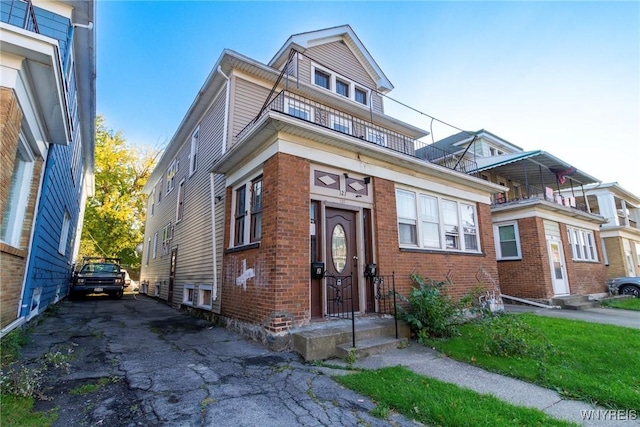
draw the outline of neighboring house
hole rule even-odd
[[[167,301],[170,305],[218,318],[276,347],[292,328],[326,317],[332,285],[351,282],[357,313],[379,311],[374,278],[383,275],[389,282],[394,272],[397,291],[407,296],[412,272],[441,281],[448,277],[454,282],[451,293],[460,298],[481,281],[493,287],[498,281],[490,213],[490,195],[505,188],[464,173],[476,166],[464,161],[455,170],[416,157],[416,151],[427,132],[384,114],[384,96],[394,88],[349,25],[292,35],[267,65],[229,50],[224,50],[180,125],[144,189],[149,195],[140,290]]]
[[[605,267],[600,235],[600,227],[606,220],[589,209],[580,199],[588,184],[597,183],[597,179],[573,167],[568,163],[542,150],[527,151],[485,130],[474,132],[461,132],[439,141],[433,145],[454,154],[447,162],[462,158],[473,159],[478,166],[474,171],[484,180],[508,187],[509,191],[499,192],[494,195],[491,210],[501,291],[506,295],[537,300],[549,300],[553,297],[571,295],[595,295],[606,293]]]
[[[608,221],[600,226],[600,236],[603,242],[604,252],[603,256],[606,266],[607,278],[630,276],[640,276],[640,198],[622,187],[617,182],[592,184],[584,187],[584,194],[577,197],[578,202],[586,205],[594,213],[598,214]]]
[[[33,1],[1,0],[0,45],[0,89],[1,133],[0,204],[1,226],[0,235],[1,323],[3,335],[67,294],[72,263],[78,253],[85,199],[93,190],[93,166],[95,115],[95,33],[91,31],[94,18],[94,1]]]

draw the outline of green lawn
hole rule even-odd
[[[640,311],[640,298],[626,298],[622,299],[616,299],[603,301],[602,305],[606,307],[622,309]]]
[[[386,418],[391,410],[427,425],[451,426],[569,426],[573,424],[555,419],[536,409],[520,407],[504,402],[493,396],[482,394],[450,384],[416,374],[406,368],[398,366],[373,370],[369,370],[336,377],[336,381],[357,392],[371,397],[378,405],[371,413],[381,418]]]
[[[610,408],[625,410],[640,410],[640,330],[615,326],[563,319],[548,318],[531,314],[521,314],[519,318],[551,343],[554,349],[539,357],[526,356],[512,357],[491,355],[483,351],[485,335],[479,322],[468,323],[460,328],[461,336],[446,340],[434,340],[429,345],[455,359],[512,377],[522,379],[555,390],[568,397],[594,403]]]

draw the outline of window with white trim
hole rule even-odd
[[[146,256],[146,260],[145,262],[147,266],[149,263],[150,256],[151,252],[151,238],[148,238]]]
[[[261,238],[262,226],[262,214],[263,198],[262,175],[258,175],[236,187],[233,193],[234,219],[233,223],[232,238],[232,246],[241,246],[250,243],[259,242]]]
[[[63,218],[59,243],[58,252],[63,255],[65,255],[66,251],[69,234],[70,227],[70,223],[71,219],[69,213],[65,210]]]
[[[396,197],[399,240],[400,246],[452,251],[479,252],[479,235],[476,206],[471,204],[443,198],[437,195],[416,192],[403,189],[396,189]]]
[[[387,146],[386,134],[383,132],[379,130],[375,130],[370,128],[366,128],[366,140],[385,147]]]
[[[197,299],[197,295],[195,287],[193,284],[185,284],[183,290],[183,303],[189,305],[197,305],[198,300]]]
[[[519,239],[519,234],[518,225],[516,221],[506,223],[494,224],[494,235],[496,251],[496,258],[499,260],[513,260],[522,259],[520,242]]]
[[[173,189],[175,185],[175,178],[178,171],[179,165],[178,159],[174,159],[171,164],[167,170],[166,175],[166,194],[170,193]]]
[[[572,253],[572,259],[578,261],[598,261],[597,252],[595,244],[595,240],[593,231],[569,227],[567,227],[567,231]]]
[[[155,205],[156,199],[155,201],[156,193],[155,187],[151,192],[150,196],[149,197],[149,208],[150,216],[154,216],[155,212]]]
[[[34,157],[23,138],[21,133],[18,143],[18,146],[8,191],[8,198],[5,205],[0,230],[0,240],[14,247],[19,247],[23,228],[26,210],[30,193],[30,186],[33,174]]]
[[[285,112],[290,115],[296,117],[300,118],[307,121],[313,121],[312,109],[310,105],[304,103],[298,100],[290,98],[286,98],[285,103]]]
[[[192,176],[197,170],[198,153],[199,145],[199,128],[198,126],[192,135],[191,141],[190,160],[190,168],[189,176]]]
[[[198,306],[204,308],[211,309],[212,305],[212,289],[213,289],[211,285],[204,285],[202,284],[198,286],[197,298],[198,298],[197,302]]]
[[[318,86],[335,93],[357,103],[367,106],[369,105],[370,94],[370,90],[341,75],[338,75],[332,71],[317,64],[312,64],[313,83]]]
[[[184,215],[184,197],[185,181],[186,180],[182,179],[179,184],[178,189],[176,209],[176,223],[182,220]]]
[[[153,240],[152,255],[153,259],[156,259],[157,257],[157,250],[158,236],[158,232],[155,232],[154,235]]]
[[[351,127],[352,125],[351,120],[345,117],[335,115],[331,115],[331,125],[333,129],[343,133],[351,134]]]
[[[162,253],[163,255],[167,255],[169,253],[170,243],[173,237],[173,228],[171,224],[172,223],[168,223],[162,230]]]

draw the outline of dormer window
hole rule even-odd
[[[370,90],[346,78],[320,66],[313,64],[312,67],[313,80],[314,84],[325,89],[347,98],[352,101],[366,106],[369,104]]]

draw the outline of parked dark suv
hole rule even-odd
[[[71,297],[97,293],[105,293],[114,298],[122,298],[124,290],[128,285],[125,281],[124,273],[121,270],[119,258],[92,258],[84,257],[82,268],[73,274],[70,293]]]
[[[620,277],[611,279],[607,282],[610,294],[631,295],[640,298],[640,277]]]

